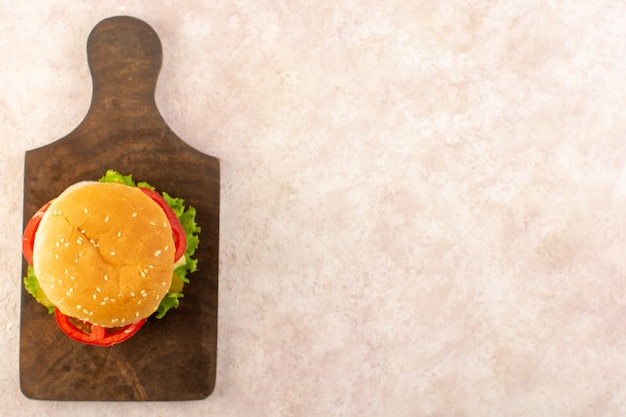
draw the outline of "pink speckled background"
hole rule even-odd
[[[274,1],[76,1],[11,0],[0,3],[0,146],[0,263],[3,267],[0,282],[0,402],[3,416],[307,416],[468,416],[623,416],[626,406],[626,3],[611,1],[418,0]],[[19,392],[18,355],[23,153],[65,135],[80,122],[90,104],[91,82],[85,55],[86,36],[98,20],[123,13],[146,20],[160,35],[165,55],[156,98],[166,122],[191,145],[222,160],[219,345],[216,390],[207,400],[184,403],[60,403],[29,401]]]

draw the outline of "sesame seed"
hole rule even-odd
[[[133,212],[132,215],[133,218],[137,217],[137,213],[135,212]]]
[[[119,319],[117,318],[115,318],[110,321],[113,323],[115,323],[119,321]]]
[[[130,292],[129,294],[131,297],[135,297],[135,293],[134,292]]]
[[[85,309],[83,309],[83,312],[86,314],[90,313],[89,312],[89,310]]]
[[[103,301],[99,303],[101,304],[99,305],[104,306],[106,303],[106,301]]]
[[[101,288],[97,287],[96,290],[99,294],[101,292]]]
[[[162,253],[161,250],[156,250],[158,251],[155,251],[154,255],[155,257],[159,257],[161,254]]]
[[[76,279],[75,276],[70,276],[71,281],[72,280],[75,280]]]
[[[74,289],[73,287],[69,289],[68,292],[69,293],[73,293]]]
[[[83,307],[80,305],[76,305],[77,310],[78,309],[81,309]]]
[[[116,299],[115,298],[111,298],[110,301],[112,302],[116,302]]]
[[[108,275],[104,275],[104,280],[107,281],[108,281],[109,278]]]
[[[74,261],[75,265],[76,264],[79,262],[79,258],[77,256]]]
[[[86,214],[90,211],[86,208],[83,209],[85,210],[83,210],[85,214]]]
[[[54,289],[55,287],[53,283],[52,285],[51,283],[50,288]]]
[[[67,242],[64,244],[64,247],[68,247],[70,244],[71,243]]]
[[[69,291],[67,291],[66,294],[67,296],[71,296],[71,292]]]
[[[79,237],[76,242],[77,244],[81,245],[82,243],[82,239]]]
[[[123,318],[121,320],[122,325],[124,323],[125,323],[126,320]]]
[[[97,295],[94,293],[92,296],[92,297],[95,301],[97,299]]]
[[[62,284],[62,280],[60,279],[58,279],[58,283],[61,284]]]
[[[164,251],[166,251],[170,248],[169,247],[167,244],[164,248]]]
[[[66,275],[67,275],[69,271],[68,271],[67,267],[64,272]]]
[[[138,318],[140,314],[138,313],[140,312],[136,312],[135,315],[136,318]]]
[[[108,301],[109,299],[109,297],[104,297],[104,301]]]
[[[157,301],[160,297],[161,296],[157,294],[155,297],[156,300],[157,298]]]
[[[142,301],[140,300],[136,303],[139,305],[141,305]]]
[[[166,286],[166,282],[162,282],[162,284],[161,282],[162,286]]]
[[[104,219],[104,221],[105,223],[109,221],[109,216],[106,216]]]
[[[154,265],[150,264],[147,266],[151,269],[154,269]]]
[[[86,230],[85,229],[81,229],[80,232],[81,234],[85,234],[86,232]]]
[[[59,255],[57,254],[55,254],[55,259],[58,260],[59,260]]]
[[[60,247],[60,243],[57,241],[55,245],[57,246],[55,247]]]
[[[146,274],[143,270],[140,274],[142,278],[145,278],[146,276]]]
[[[167,227],[167,223],[165,220],[163,223],[163,227],[166,228]]]
[[[121,238],[122,233],[118,231],[117,234],[118,239],[120,236]]]
[[[112,256],[116,255],[116,252],[112,251],[110,253],[111,257]]]
[[[64,237],[60,238],[60,242],[62,243],[66,240],[63,238]]]
[[[153,226],[157,225],[156,224],[155,222],[151,221],[148,223]]]

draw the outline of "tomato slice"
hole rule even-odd
[[[123,327],[112,328],[108,328],[77,320],[61,313],[59,309],[55,307],[55,315],[56,321],[59,327],[67,336],[76,341],[86,344],[105,347],[110,346],[126,341],[136,333],[146,322],[145,318],[139,321]]]
[[[53,200],[51,200],[39,209],[31,218],[27,224],[23,234],[22,251],[25,258],[31,266],[33,263],[33,250],[35,234],[43,216]]]
[[[171,226],[175,247],[174,262],[178,261],[186,252],[186,235],[185,231],[173,210],[159,193],[153,190],[146,188],[141,188],[139,189],[154,200],[164,211]]]

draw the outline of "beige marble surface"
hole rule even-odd
[[[626,412],[626,5],[620,1],[496,0],[195,1],[9,1],[0,2],[0,145],[0,262],[2,269],[0,283],[0,401],[3,416],[197,416],[623,416]],[[65,135],[80,122],[89,105],[91,83],[84,50],[88,33],[100,19],[125,13],[146,20],[160,34],[165,54],[156,99],[166,120],[180,136],[201,151],[222,158],[220,315],[217,387],[208,400],[185,403],[84,403],[31,401],[21,395],[18,382],[21,208],[24,152]]]

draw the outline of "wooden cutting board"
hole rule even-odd
[[[83,345],[71,340],[57,328],[54,318],[22,288],[20,339],[20,380],[22,392],[29,398],[47,400],[194,400],[206,398],[214,390],[216,369],[218,307],[218,261],[220,175],[218,159],[204,154],[186,144],[169,128],[156,107],[154,94],[162,60],[161,43],[155,31],[141,20],[123,16],[104,20],[94,27],[87,40],[88,60],[93,80],[93,97],[90,109],[81,124],[65,137],[41,148],[27,151],[25,156],[24,205],[24,226],[38,208],[72,184],[84,180],[98,180],[109,168],[132,176],[137,181],[146,181],[160,190],[182,198],[197,209],[197,221],[201,229],[197,272],[191,274],[179,308],[170,311],[163,320],[151,318],[137,334],[126,342],[107,348]],[[28,266],[23,262],[23,275]]]

